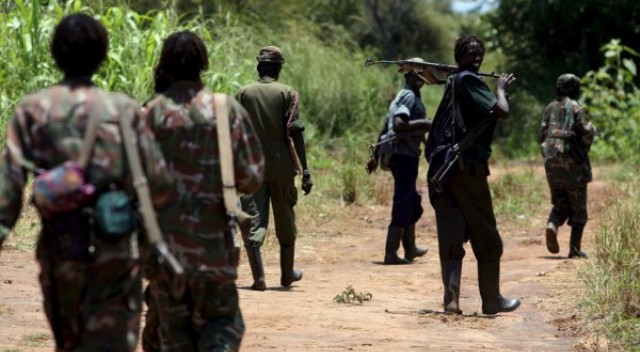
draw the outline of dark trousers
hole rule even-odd
[[[416,183],[418,174],[419,162],[419,158],[417,157],[395,154],[390,161],[390,167],[394,180],[394,192],[391,219],[391,225],[404,228],[417,222],[423,212],[421,204],[421,195],[417,192]]]
[[[503,252],[503,245],[499,234],[493,209],[492,200],[487,178],[482,168],[467,168],[454,175],[449,183],[445,185],[442,193],[435,193],[431,195],[431,202],[436,214],[437,229],[440,260],[461,260],[466,255],[463,246],[465,241],[469,240],[476,258],[479,264],[496,261],[500,259]]]

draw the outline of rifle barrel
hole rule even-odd
[[[444,71],[450,73],[454,73],[458,71],[458,66],[454,65],[444,64],[438,63],[422,62],[406,60],[399,60],[395,61],[389,60],[373,60],[372,58],[368,58],[365,62],[365,68],[375,64],[395,64],[400,66],[407,65],[412,65],[419,66],[427,68],[432,68],[437,70]],[[493,72],[488,73],[482,72],[477,72],[478,75],[488,77],[494,78],[498,78],[501,76]]]

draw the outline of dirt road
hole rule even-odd
[[[299,218],[300,237],[297,247],[297,267],[304,270],[304,279],[286,290],[279,287],[278,248],[271,239],[263,250],[268,291],[258,292],[248,289],[252,282],[248,264],[243,255],[238,283],[247,330],[243,342],[243,351],[468,351],[559,351],[594,350],[583,322],[579,321],[576,300],[582,291],[575,272],[589,260],[567,260],[569,228],[563,227],[560,232],[561,255],[551,255],[547,252],[542,234],[548,208],[546,204],[533,214],[527,214],[526,227],[497,214],[505,249],[502,261],[501,288],[503,295],[519,297],[523,305],[515,312],[490,316],[481,315],[475,259],[469,245],[463,267],[461,298],[462,316],[441,315],[442,290],[433,212],[425,195],[423,202],[426,212],[417,225],[418,244],[430,247],[429,253],[408,266],[381,266],[386,230],[390,211],[388,206],[345,206],[338,217],[326,220],[320,212],[304,212],[316,218]],[[34,253],[10,248],[2,252],[0,260],[0,351],[52,351],[53,344],[42,310]],[[586,228],[584,247],[588,250],[598,223],[598,216],[613,199],[604,182],[594,182],[589,186],[591,219]],[[350,286],[358,293],[370,293],[372,298],[362,304],[350,305],[332,301]],[[494,177],[504,174],[506,170],[496,170]]]

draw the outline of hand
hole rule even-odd
[[[311,176],[308,170],[304,170],[303,172],[302,185],[301,187],[304,192],[304,196],[310,193],[313,186],[313,183],[311,179]]]
[[[373,157],[367,162],[367,163],[365,168],[367,173],[370,174],[376,170],[378,165],[378,161],[377,158]]]
[[[435,75],[434,71],[428,70],[427,70],[423,72],[423,76],[428,82],[428,84],[441,84],[443,80],[439,78],[436,76]]]
[[[502,73],[499,78],[496,84],[496,88],[499,89],[505,89],[517,78],[512,74]]]

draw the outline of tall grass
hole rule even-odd
[[[366,143],[374,140],[389,103],[402,84],[402,76],[393,68],[374,67],[365,69],[364,62],[368,55],[346,40],[327,42],[319,38],[320,30],[310,23],[293,21],[280,28],[271,28],[266,24],[255,23],[248,25],[229,13],[201,14],[182,18],[172,7],[143,14],[130,10],[125,6],[113,7],[97,6],[91,9],[83,0],[50,1],[28,0],[0,0],[0,7],[6,11],[0,12],[0,49],[4,58],[0,61],[0,143],[4,140],[4,127],[11,115],[14,105],[21,96],[53,84],[62,78],[49,53],[49,43],[56,23],[65,15],[80,11],[93,15],[103,23],[108,31],[110,39],[109,57],[93,78],[97,85],[111,91],[121,91],[143,102],[153,95],[152,70],[158,59],[163,40],[172,32],[185,29],[193,30],[203,38],[209,50],[210,66],[203,79],[211,90],[234,94],[240,87],[257,79],[255,56],[261,46],[276,45],[282,48],[287,61],[279,79],[299,90],[301,117],[307,126],[305,138],[310,150],[310,166],[316,174],[334,171],[336,158],[347,156],[339,187],[345,191],[335,195],[353,201],[362,194],[371,194],[370,188],[354,192],[355,187],[371,187],[357,171],[367,159]],[[425,100],[437,102],[442,93],[439,87],[425,89]]]
[[[638,182],[634,186],[630,191],[630,195],[612,207],[598,228],[592,253],[591,265],[581,272],[581,278],[587,288],[587,296],[582,301],[590,318],[598,321],[599,331],[607,337],[613,349],[640,351],[640,205],[640,194],[637,190]]]

